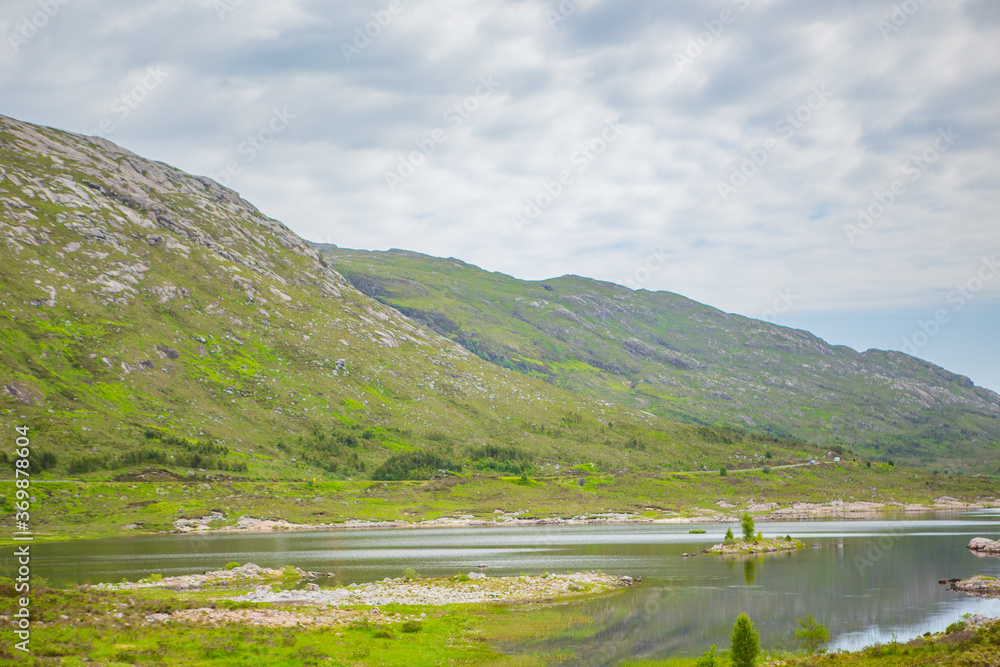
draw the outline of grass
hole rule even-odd
[[[578,662],[583,657],[568,650],[505,655],[504,648],[552,635],[590,637],[600,630],[589,617],[544,605],[509,605],[489,604],[430,606],[384,605],[376,616],[368,608],[354,608],[359,617],[334,626],[262,627],[244,623],[147,623],[147,615],[200,608],[253,610],[275,608],[264,604],[227,602],[218,598],[244,591],[247,587],[238,585],[230,589],[186,592],[158,589],[116,592],[87,588],[60,590],[37,588],[33,590],[31,656],[13,650],[9,642],[0,647],[0,660],[12,665],[167,665],[182,664],[224,666],[249,665],[427,665],[450,664],[513,666],[538,666]],[[908,642],[874,646],[861,651],[813,656],[777,652],[764,658],[763,664],[801,667],[840,665],[847,667],[908,667],[925,665],[987,667],[994,665],[1000,646],[1000,622],[974,630],[962,628]],[[688,667],[697,664],[694,656],[649,660],[636,659],[622,663],[631,667]],[[0,614],[13,614],[15,601],[5,583],[0,594]],[[287,610],[309,618],[317,612],[288,606]]]
[[[89,588],[58,590],[35,587],[32,600],[31,655],[23,655],[8,643],[0,647],[0,659],[10,665],[168,665],[183,664],[219,666],[256,665],[428,665],[451,664],[513,666],[547,665],[570,656],[553,652],[505,656],[495,646],[589,624],[587,618],[543,608],[483,604],[436,606],[383,605],[377,615],[367,607],[347,608],[358,612],[354,620],[328,627],[301,625],[293,627],[265,627],[244,623],[148,622],[147,615],[194,609],[271,609],[271,605],[226,601],[219,598],[243,592],[246,587],[236,586],[222,590],[186,592],[158,589],[115,592]],[[9,614],[16,608],[11,585],[1,585],[0,613]],[[306,620],[318,612],[288,606],[287,610]]]

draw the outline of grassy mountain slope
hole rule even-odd
[[[545,382],[497,367],[352,288],[310,245],[219,184],[137,156],[106,141],[35,126],[0,116],[0,401],[0,420],[8,434],[19,424],[31,427],[38,464],[56,475],[112,475],[142,465],[280,477],[429,477],[442,468],[469,467],[495,474],[539,473],[579,464],[589,470],[688,470],[757,461],[767,448],[792,461],[816,454],[811,448],[678,424],[594,398],[579,397]]]
[[[820,444],[854,446],[871,455],[943,469],[994,472],[1000,462],[1000,396],[942,368],[902,353],[871,350],[863,353],[828,344],[809,333],[729,314],[668,292],[635,291],[613,284],[572,276],[537,282],[523,281],[498,273],[490,273],[454,259],[440,259],[406,251],[372,252],[317,246],[334,266],[359,289],[455,341],[484,359],[569,390],[681,421],[741,426],[761,432],[806,439]]]

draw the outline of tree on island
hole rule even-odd
[[[743,613],[736,620],[731,636],[730,656],[733,667],[754,667],[760,652],[760,639],[748,614]]]
[[[741,524],[744,541],[749,542],[753,541],[755,532],[755,526],[753,517],[749,513],[745,513],[742,517]]]
[[[735,538],[731,528],[727,528],[727,531],[724,537],[724,541],[728,544],[734,542]]]
[[[803,648],[812,655],[822,651],[821,647],[830,641],[831,634],[825,626],[819,623],[810,614],[802,619],[797,619],[798,624],[801,626],[795,633]]]

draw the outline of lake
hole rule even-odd
[[[1000,535],[1000,509],[859,521],[759,522],[766,536],[790,534],[811,546],[798,552],[738,560],[706,555],[684,558],[720,541],[727,526],[718,524],[605,525],[550,527],[351,530],[241,534],[141,536],[109,540],[32,545],[33,575],[46,577],[52,585],[140,579],[156,571],[166,576],[214,570],[231,561],[274,567],[293,565],[309,570],[335,573],[334,581],[344,584],[398,576],[410,566],[424,576],[444,576],[473,570],[482,563],[488,575],[596,570],[642,578],[643,582],[611,598],[559,605],[558,610],[592,617],[594,624],[582,635],[575,631],[507,649],[511,651],[572,646],[595,665],[615,664],[625,656],[658,657],[700,653],[710,644],[728,647],[728,634],[738,613],[749,612],[767,647],[788,648],[794,643],[795,619],[811,614],[833,632],[832,649],[854,649],[873,644],[907,640],[928,631],[939,631],[968,612],[1000,617],[1000,600],[980,600],[947,590],[937,580],[985,573],[1000,577],[1000,558],[980,557],[964,549],[971,537]],[[13,570],[12,547],[2,551],[5,571]],[[706,534],[689,534],[692,529],[706,529]]]

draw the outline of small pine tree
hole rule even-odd
[[[755,526],[753,518],[749,513],[745,513],[741,519],[742,534],[745,541],[749,542],[753,540],[755,532]]]
[[[706,652],[699,657],[695,663],[695,667],[721,667],[722,663],[716,654],[717,647],[713,644]]]
[[[743,613],[736,620],[731,636],[730,656],[733,667],[755,667],[756,660],[760,653],[760,641],[759,636],[751,620],[747,614]]]
[[[720,469],[720,476],[724,477],[728,476],[728,472],[726,466],[722,466]]]
[[[808,651],[811,655],[822,651],[821,647],[830,641],[831,634],[825,626],[819,623],[809,614],[804,619],[796,619],[800,627],[795,633],[803,648]]]
[[[727,531],[724,537],[724,541],[727,543],[731,543],[736,540],[735,539],[734,535],[731,529],[732,528],[727,528]]]

